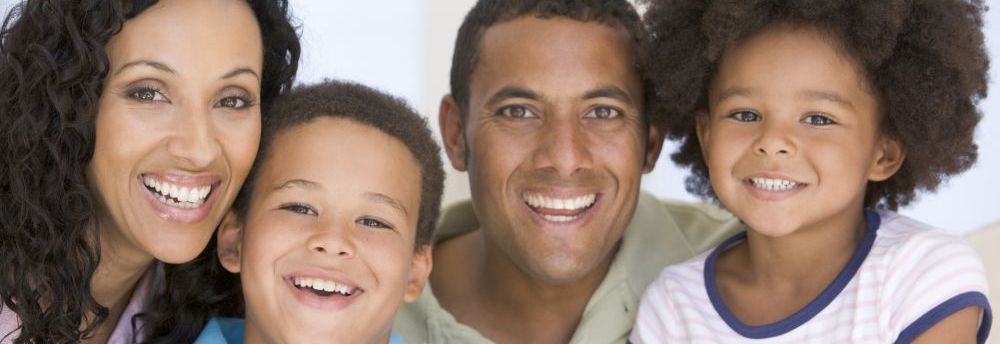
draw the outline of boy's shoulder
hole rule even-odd
[[[235,318],[230,318],[214,317],[209,320],[196,340],[193,344],[242,344],[244,341],[244,334],[245,324],[243,319]]]

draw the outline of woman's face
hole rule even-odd
[[[88,183],[95,198],[103,245],[117,254],[149,256],[168,263],[181,263],[191,260],[204,248],[223,214],[227,211],[251,167],[258,148],[261,120],[259,105],[262,69],[262,41],[256,19],[244,0],[162,0],[125,24],[121,31],[106,45],[110,66],[95,120],[96,133],[94,154],[87,168]]]

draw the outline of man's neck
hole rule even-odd
[[[568,342],[572,337],[590,298],[599,286],[610,268],[613,254],[585,276],[568,283],[555,283],[538,279],[520,269],[498,248],[489,244],[480,229],[440,243],[434,250],[435,266],[430,279],[434,293],[443,308],[451,313],[460,322],[473,328],[486,337],[498,343]]]

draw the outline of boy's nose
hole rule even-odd
[[[335,229],[329,229],[317,230],[310,236],[307,244],[309,249],[317,253],[326,254],[332,254],[341,257],[349,258],[355,256],[356,248],[352,239],[348,233],[349,229],[343,229],[337,228]]]

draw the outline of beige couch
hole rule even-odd
[[[994,315],[993,323],[988,343],[1000,343],[1000,321],[997,314],[1000,309],[1000,220],[970,233],[966,237],[967,241],[978,251],[984,263],[986,268],[990,286],[989,297]]]

